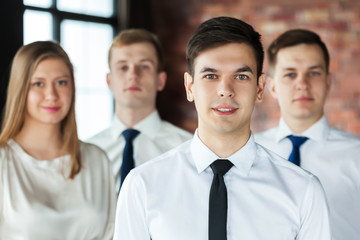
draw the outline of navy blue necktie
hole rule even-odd
[[[233,165],[229,160],[215,160],[210,166],[213,171],[214,175],[211,187],[209,201],[209,240],[226,240],[227,238],[226,225],[227,227],[227,191],[223,176],[224,176]]]
[[[287,137],[291,140],[293,147],[293,148],[288,160],[293,163],[299,166],[300,166],[300,153],[299,149],[302,144],[309,139],[306,137],[290,135]]]
[[[125,145],[123,153],[123,158],[122,165],[120,171],[120,188],[125,178],[130,171],[130,170],[134,168],[135,166],[133,155],[133,141],[134,139],[140,132],[134,129],[128,129],[122,132],[122,134],[126,140]]]

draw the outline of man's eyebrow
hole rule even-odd
[[[309,70],[320,69],[324,70],[324,67],[321,65],[316,65],[312,66],[308,68]],[[296,67],[286,67],[282,70],[288,71],[292,71],[296,70]]]
[[[245,72],[249,72],[253,74],[253,70],[248,66],[243,66],[245,67],[241,67],[237,69],[236,69],[235,73]],[[210,67],[205,67],[201,69],[200,73],[208,72],[215,73],[219,71],[215,69]]]
[[[253,74],[254,73],[252,69],[248,66],[244,66],[244,67],[239,68],[235,71],[236,73],[243,72],[249,72]]]
[[[145,59],[142,59],[138,62],[149,62],[154,64],[156,62],[152,59],[148,58],[143,58]]]
[[[219,72],[215,69],[210,67],[205,67],[201,69],[200,72],[201,73],[209,72],[214,73]]]
[[[309,67],[310,70],[319,69],[317,68],[322,69],[324,70],[324,67],[321,65],[316,65]]]
[[[139,62],[149,62],[154,64],[156,62],[149,58],[143,58],[145,59],[140,59]],[[120,64],[130,62],[126,59],[121,59],[115,62],[117,63],[114,64]]]

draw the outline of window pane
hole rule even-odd
[[[64,11],[80,13],[89,15],[93,15],[105,17],[111,17],[113,13],[113,0],[75,0],[77,1],[71,0],[58,0],[57,3],[57,8],[60,10]]]
[[[107,51],[111,44],[113,36],[112,26],[105,24],[93,23],[69,20],[64,20],[61,25],[61,42],[70,57],[75,69],[76,89],[76,112],[79,135],[80,139],[84,140],[105,128],[111,123],[113,116],[113,99],[106,83],[106,73],[108,72],[107,59]]]
[[[39,7],[48,8],[51,6],[52,2],[52,0],[25,0],[23,1],[24,5],[33,6]]]
[[[29,10],[25,10],[24,15],[24,44],[26,44],[30,43],[34,41],[43,40],[53,40],[52,31],[52,15],[46,12]]]

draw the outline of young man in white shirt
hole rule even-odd
[[[130,129],[137,132],[132,142],[133,148],[133,167],[137,166],[169,150],[192,137],[192,134],[166,121],[161,120],[156,107],[156,96],[158,91],[162,91],[165,87],[167,76],[164,70],[164,62],[162,49],[158,38],[152,33],[146,30],[140,29],[129,29],[121,32],[115,37],[109,50],[108,61],[110,71],[107,75],[107,83],[115,99],[115,117],[111,126],[87,140],[97,145],[105,150],[112,164],[117,189],[119,189],[127,171],[123,169],[123,154],[126,143],[123,133],[125,130]]]
[[[255,142],[250,130],[250,121],[255,102],[261,100],[265,84],[262,68],[264,54],[259,34],[248,24],[238,19],[227,17],[217,17],[209,20],[201,24],[188,43],[187,50],[188,72],[183,76],[188,100],[194,101],[198,115],[198,127],[193,139],[131,171],[126,179],[119,195],[116,216],[114,239],[141,240],[158,240],[217,240],[258,239],[277,240],[284,239],[329,240],[330,234],[327,206],[321,185],[315,176],[288,162],[257,144]]]
[[[331,83],[329,71],[329,54],[325,44],[316,33],[301,29],[296,29],[285,32],[272,42],[268,50],[269,70],[270,70],[268,79],[270,92],[278,101],[281,112],[281,119],[278,127],[254,135],[257,142],[287,159],[293,151],[292,139],[300,137],[304,140],[297,150],[300,156],[298,165],[316,175],[322,183],[328,200],[332,233],[335,240],[352,240],[359,239],[360,233],[360,139],[348,133],[333,128],[329,126],[324,115],[324,107]],[[342,81],[346,81],[345,77]]]

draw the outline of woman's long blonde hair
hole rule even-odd
[[[63,150],[69,152],[71,157],[71,162],[69,178],[73,179],[77,173],[79,173],[81,168],[80,151],[80,144],[77,133],[77,129],[75,117],[75,86],[73,66],[67,54],[58,43],[50,41],[37,41],[21,47],[17,52],[13,60],[11,70],[7,96],[5,113],[3,121],[2,128],[0,135],[0,146],[4,146],[9,140],[14,138],[21,130],[23,126],[25,117],[27,96],[31,78],[40,62],[46,59],[53,58],[61,59],[67,66],[71,74],[72,87],[72,99],[70,108],[68,113],[61,123],[61,132],[63,139]]]

